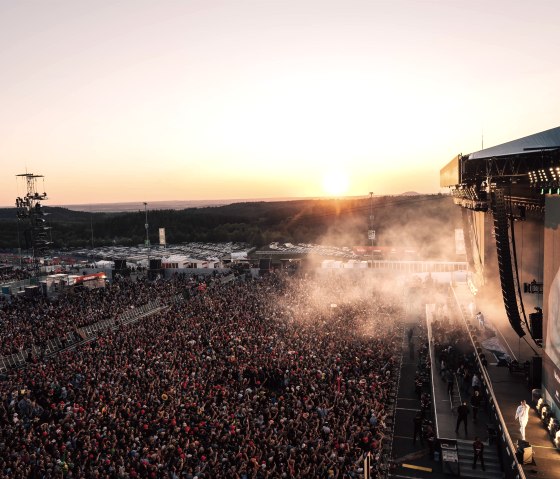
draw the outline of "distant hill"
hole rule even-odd
[[[407,192],[402,193],[398,196],[419,196],[420,194],[420,193],[412,191],[409,191]]]
[[[236,241],[261,246],[276,241],[284,243],[316,243],[337,246],[368,245],[367,234],[371,199],[362,197],[337,199],[304,199],[285,201],[255,201],[184,209],[157,209],[148,211],[149,234],[153,243],[157,243],[158,228],[166,228],[167,243]],[[450,197],[442,195],[401,196],[374,197],[373,204],[377,244],[387,246],[410,246],[420,251],[425,258],[448,257],[447,252],[454,243],[454,228],[461,227],[460,209],[454,205]],[[52,239],[57,248],[91,246],[92,236],[94,245],[134,245],[142,243],[145,237],[145,213],[143,209],[121,213],[76,211],[65,208],[44,206],[52,231]],[[18,226],[21,240],[24,223],[17,224],[15,208],[2,208],[0,212],[0,248],[18,248]]]
[[[235,203],[268,201],[267,202],[298,200],[303,198],[259,198],[250,200],[242,199],[197,200],[177,200],[155,201],[148,202],[148,210],[178,210],[190,208],[198,208],[212,206],[223,206]],[[56,205],[64,208],[76,211],[99,212],[131,212],[144,210],[144,203],[139,201],[134,202],[106,203],[83,204],[63,205]],[[304,198],[308,200],[314,198]]]

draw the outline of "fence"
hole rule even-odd
[[[35,344],[16,353],[6,356],[0,358],[0,373],[4,373],[10,368],[22,367],[27,361],[30,355],[42,356],[48,356],[66,349],[69,349],[85,342],[89,342],[97,337],[99,333],[108,329],[113,329],[121,325],[126,325],[134,322],[143,317],[154,313],[164,307],[159,299],[144,305],[130,309],[122,313],[118,317],[100,321],[77,329],[76,332],[70,331],[62,338],[57,337],[47,340],[45,344],[42,348]],[[171,301],[178,302],[175,296]]]

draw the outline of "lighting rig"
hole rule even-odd
[[[532,170],[528,172],[529,183],[532,188],[540,189],[540,194],[560,194],[560,166],[549,166],[551,167]]]
[[[475,186],[460,185],[458,188],[453,191],[453,197],[454,203],[468,209],[476,211],[487,211],[489,206],[486,191],[479,187]]]
[[[35,175],[30,173],[16,175],[25,179],[27,193],[25,196],[16,198],[16,212],[18,220],[27,223],[24,232],[27,250],[31,250],[34,268],[38,268],[39,258],[44,257],[52,244],[49,238],[49,233],[50,227],[46,225],[46,215],[40,202],[47,199],[47,192],[39,193],[37,190],[37,179],[44,178],[43,175]]]

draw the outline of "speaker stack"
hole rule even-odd
[[[530,364],[529,376],[528,380],[530,381],[528,385],[530,389],[540,389],[542,385],[542,357],[538,356],[534,356]]]
[[[160,259],[150,259],[149,264],[148,278],[151,280],[155,280],[159,276],[163,277],[164,273],[163,269],[162,268],[162,260]]]
[[[510,246],[509,229],[506,205],[503,190],[498,188],[494,194],[494,200],[492,203],[492,209],[494,221],[494,227],[497,250],[497,255],[502,293],[505,308],[510,324],[519,337],[523,337],[526,334],[522,327],[515,290],[514,279]]]
[[[126,259],[114,259],[114,263],[113,278],[117,274],[123,277],[127,277],[130,276],[130,271],[127,267],[127,263]]]
[[[259,262],[259,274],[262,275],[266,274],[270,272],[272,268],[272,263],[271,259],[260,259]]]
[[[534,313],[529,314],[531,333],[532,336],[535,341],[542,341],[543,337],[543,325],[542,327],[543,320],[543,316],[541,308],[535,308],[538,310]]]

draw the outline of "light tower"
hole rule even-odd
[[[373,209],[373,192],[369,192],[370,198],[370,209],[369,222],[368,235],[368,239],[371,240],[371,251],[372,267],[373,269],[374,251],[374,244],[376,232],[375,232],[373,224],[374,220]]]
[[[33,266],[36,274],[38,271],[39,258],[44,256],[49,249],[52,243],[49,239],[48,234],[50,227],[46,225],[45,213],[40,202],[47,199],[47,192],[39,193],[37,190],[37,182],[38,178],[44,178],[43,175],[35,175],[31,173],[15,175],[25,179],[27,192],[25,196],[16,198],[16,207],[18,220],[25,221],[27,225],[24,230],[24,235],[27,249],[31,251]]]
[[[145,246],[148,247],[150,246],[149,235],[148,215],[147,208],[147,202],[144,202],[145,210],[145,227],[146,233]]]
[[[147,267],[148,275],[148,279],[150,276],[150,249],[149,230],[148,217],[147,206],[147,202],[144,202],[145,212],[145,228],[146,232],[145,247],[148,249],[147,254],[147,259],[148,263]]]

